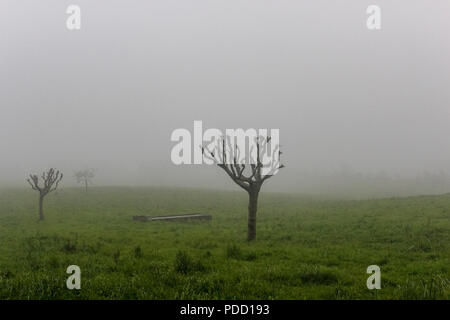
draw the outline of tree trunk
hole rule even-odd
[[[39,200],[39,220],[44,220],[43,208],[43,204],[44,196],[42,195],[40,195]]]
[[[249,193],[248,217],[248,235],[247,240],[250,241],[254,240],[256,237],[256,224],[257,204],[258,200],[259,190],[251,190],[247,193]]]
[[[85,190],[87,193],[88,189],[88,182],[86,178],[85,183]]]

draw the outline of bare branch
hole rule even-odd
[[[201,146],[203,156],[211,161],[224,170],[231,179],[238,185],[248,191],[255,189],[260,189],[264,181],[271,177],[280,169],[285,167],[279,163],[281,153],[279,150],[279,146],[275,146],[271,153],[272,160],[277,162],[271,164],[271,170],[266,174],[262,175],[262,170],[264,165],[261,159],[263,154],[267,154],[268,146],[272,138],[270,137],[255,137],[255,144],[250,146],[250,172],[246,175],[244,173],[246,168],[245,159],[241,159],[241,151],[236,144],[233,149],[233,147],[230,140],[223,137],[218,141],[214,150],[210,150],[207,146]],[[255,145],[256,147],[256,161],[252,157]],[[230,156],[233,161],[229,161],[228,156]],[[278,158],[276,156],[278,152]]]
[[[44,196],[49,193],[56,190],[59,184],[63,177],[63,174],[59,170],[55,172],[55,169],[51,168],[47,171],[42,173],[41,178],[43,182],[42,188],[39,184],[39,176],[31,174],[29,179],[26,181],[31,185],[32,189],[40,192],[41,196]]]

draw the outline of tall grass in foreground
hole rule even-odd
[[[254,243],[246,242],[246,197],[240,193],[182,189],[135,188],[91,188],[87,194],[82,188],[62,190],[48,197],[46,221],[37,222],[34,194],[29,189],[0,190],[0,299],[448,299],[450,295],[449,271],[450,253],[450,195],[351,201],[319,199],[281,194],[262,194],[258,219],[258,237]],[[213,215],[211,222],[133,222],[132,215],[161,215],[204,211]],[[66,289],[66,267],[73,263],[81,267],[81,291]],[[373,264],[381,267],[381,290],[368,290],[366,286],[366,267]]]

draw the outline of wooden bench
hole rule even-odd
[[[153,217],[147,216],[133,216],[133,220],[136,221],[144,222],[149,221],[178,221],[199,220],[210,220],[212,219],[212,215],[206,214],[201,214],[196,213],[192,214],[182,214],[166,216],[157,216]]]

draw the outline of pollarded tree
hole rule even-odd
[[[259,193],[264,182],[278,172],[278,170],[285,167],[280,162],[280,157],[281,153],[279,145],[273,146],[269,151],[269,145],[271,140],[271,136],[260,136],[255,138],[255,143],[250,147],[249,156],[244,158],[250,158],[249,165],[242,160],[240,151],[236,143],[233,148],[230,138],[219,138],[216,150],[210,150],[206,147],[202,145],[202,154],[224,170],[233,181],[247,192],[249,196],[248,213],[248,229],[247,240],[252,242],[256,237],[256,221]],[[267,164],[262,159],[268,153],[270,157],[269,170],[267,170]],[[256,155],[254,152],[254,146],[256,146]]]
[[[84,169],[86,170],[81,170],[76,172],[74,175],[77,180],[77,183],[83,183],[85,187],[86,192],[87,192],[89,183],[90,184],[92,184],[92,180],[95,176],[94,169]]]
[[[32,189],[39,192],[39,219],[44,221],[43,204],[44,198],[47,194],[56,190],[61,179],[62,181],[63,175],[59,170],[55,171],[56,170],[52,168],[47,171],[43,173],[41,177],[43,182],[43,186],[39,186],[39,176],[30,174],[30,179],[27,179],[28,183],[31,185]]]

